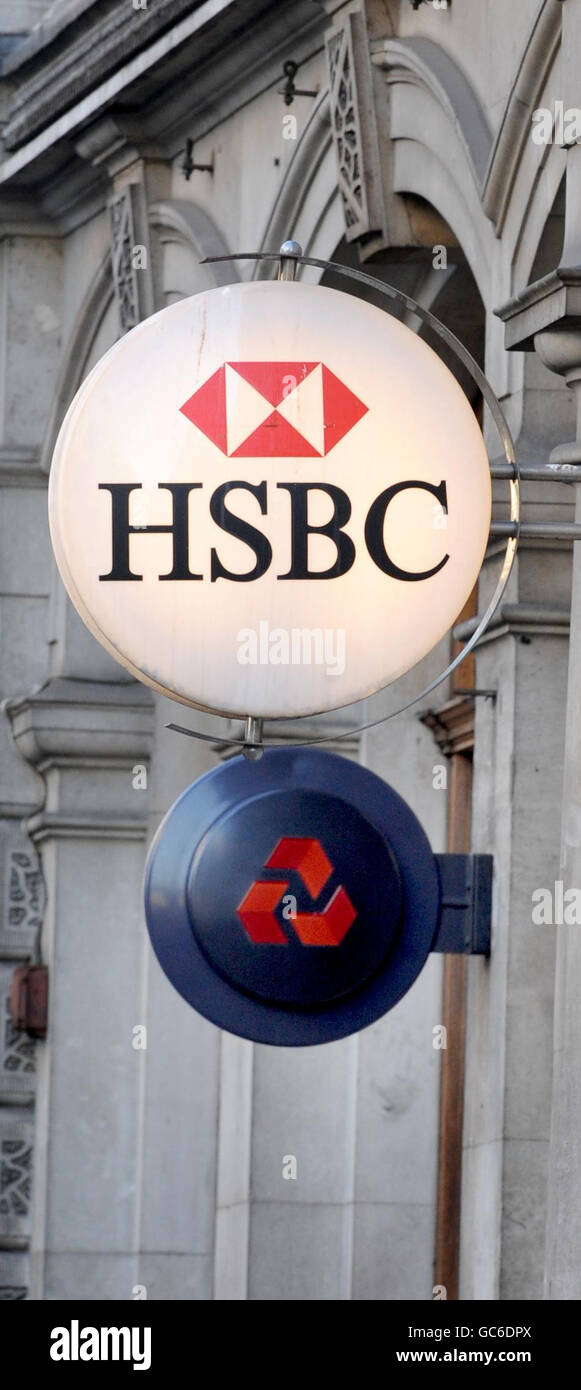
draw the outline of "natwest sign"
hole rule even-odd
[[[233,715],[286,716],[340,707],[376,691],[412,667],[451,628],[479,573],[489,531],[491,499],[488,460],[477,421],[454,377],[430,348],[401,323],[368,303],[330,289],[286,281],[231,286],[194,296],[148,319],[113,348],[88,377],[69,410],[56,447],[50,486],[51,533],[59,567],[71,598],[94,635],[137,677],[185,703]]]

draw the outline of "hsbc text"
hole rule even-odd
[[[334,484],[322,482],[277,482],[276,489],[288,491],[290,502],[291,563],[287,572],[276,576],[280,580],[323,580],[341,577],[351,569],[356,559],[356,545],[345,529],[351,517],[351,502],[346,492]],[[202,581],[204,573],[190,570],[190,494],[204,490],[200,482],[162,482],[157,487],[170,493],[173,501],[173,519],[170,524],[132,525],[129,520],[131,495],[141,490],[141,485],[133,483],[101,483],[98,488],[111,494],[112,542],[111,570],[98,576],[103,581],[141,581],[143,576],[133,571],[130,561],[130,539],[133,534],[167,534],[173,537],[173,561],[171,571],[158,576],[160,580]],[[254,484],[239,480],[223,483],[210,495],[209,508],[212,520],[225,533],[245,543],[255,557],[252,567],[240,573],[226,568],[214,546],[210,552],[210,581],[221,579],[242,583],[260,579],[270,567],[273,557],[271,542],[259,529],[238,515],[228,504],[231,492],[244,491],[256,499],[257,511],[264,516],[268,511],[267,481]],[[400,568],[388,554],[384,540],[384,524],[388,508],[397,494],[414,489],[432,494],[445,513],[448,509],[446,483],[442,480],[437,486],[420,480],[409,480],[388,486],[370,505],[364,528],[365,545],[372,560],[383,573],[397,580],[412,582],[426,580],[438,573],[450,559],[446,553],[433,568],[423,571],[414,571]],[[309,569],[309,535],[321,535],[329,538],[335,546],[335,560],[324,570]],[[313,525],[308,518],[310,493],[325,493],[333,505],[332,517],[325,524]],[[195,520],[192,529],[195,542]]]

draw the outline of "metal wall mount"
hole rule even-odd
[[[493,861],[492,855],[443,853],[435,855],[441,890],[441,913],[438,931],[431,952],[489,956],[491,947],[491,928]]]

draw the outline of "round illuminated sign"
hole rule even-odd
[[[433,648],[457,618],[478,577],[489,533],[491,502],[489,465],[481,431],[460,386],[436,354],[403,324],[374,306],[330,288],[286,282],[259,282],[214,289],[178,303],[142,323],[111,349],[88,377],[70,407],[57,442],[50,479],[50,523],[55,556],[70,597],[93,634],[136,677],[183,703],[230,715],[297,716],[344,706],[373,693],[405,673]]]

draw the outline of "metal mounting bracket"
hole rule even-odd
[[[446,853],[434,855],[442,888],[440,924],[432,948],[432,952],[489,956],[490,955],[493,860],[491,855],[472,855]]]

